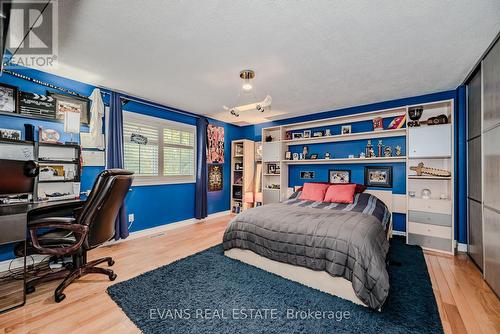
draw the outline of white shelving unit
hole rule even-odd
[[[280,166],[280,175],[264,175],[262,182],[264,204],[279,202],[289,197],[291,191],[288,185],[288,166],[292,165],[337,164],[364,164],[379,163],[406,162],[406,156],[362,158],[305,159],[301,160],[285,160],[285,153],[291,145],[302,145],[328,143],[359,140],[376,140],[384,138],[406,136],[407,128],[376,131],[357,132],[348,134],[335,134],[328,136],[294,139],[286,139],[286,132],[297,132],[302,130],[318,128],[325,128],[337,125],[341,125],[372,120],[376,117],[389,118],[402,115],[406,113],[407,107],[402,107],[352,115],[342,116],[331,118],[291,124],[266,128],[262,129],[263,147],[263,171],[266,172],[267,165],[272,164],[276,164]],[[276,189],[269,189],[270,186],[279,186],[279,191]],[[266,142],[266,138],[273,140]]]
[[[231,142],[231,201],[230,205],[232,212],[237,213],[250,207],[251,203],[245,203],[245,193],[254,192],[253,185],[255,162],[255,145],[253,141],[247,140],[236,140]]]
[[[415,192],[415,197],[407,196],[407,212],[406,219],[407,243],[421,246],[426,249],[453,254],[455,249],[454,238],[454,160],[453,101],[445,101],[436,103],[423,104],[424,109],[421,120],[423,120],[443,114],[448,117],[448,124],[430,126],[423,123],[420,127],[409,128],[407,136],[407,192]],[[410,166],[417,166],[421,161],[425,167],[429,167],[447,170],[451,172],[451,177],[443,177],[428,175],[417,176],[415,171],[410,170]],[[431,190],[431,199],[426,199],[421,198],[423,189]]]
[[[418,104],[424,108],[420,127],[415,127],[377,131],[358,132],[347,134],[334,134],[329,136],[293,139],[286,139],[287,132],[297,132],[310,129],[323,128],[371,120],[376,117],[391,118],[407,113],[411,105],[396,108],[285,125],[269,127],[262,130],[263,148],[263,171],[262,184],[264,204],[284,201],[290,194],[288,171],[290,165],[343,164],[363,164],[404,162],[407,168],[406,187],[407,191],[414,191],[419,197],[423,189],[430,189],[433,197],[428,200],[406,196],[407,242],[442,252],[453,253],[454,248],[454,216],[453,209],[454,197],[453,182],[454,178],[453,165],[454,160],[453,137],[453,99],[438,102]],[[405,136],[407,156],[401,156],[366,158],[348,158],[285,160],[285,152],[293,145],[319,144],[359,140],[371,140],[375,146],[378,139]],[[409,166],[415,166],[422,161],[426,167],[442,168],[451,171],[451,177],[417,176],[415,172],[409,170]],[[449,120],[448,124],[430,126],[424,123],[429,117],[446,114]],[[273,164],[279,165],[280,174],[268,173],[267,166]],[[442,194],[446,199],[439,199]]]

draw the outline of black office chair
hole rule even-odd
[[[120,169],[111,169],[103,171],[99,174],[87,199],[81,207],[70,206],[69,210],[73,211],[73,217],[49,217],[50,207],[39,211],[35,211],[29,216],[28,227],[31,239],[26,248],[26,254],[46,254],[60,257],[73,256],[73,263],[67,266],[59,271],[35,278],[26,283],[26,293],[33,293],[37,284],[58,279],[65,278],[55,290],[55,301],[60,302],[66,297],[63,293],[65,288],[78,278],[90,273],[107,274],[110,280],[116,280],[116,275],[112,270],[97,267],[97,265],[107,261],[109,267],[115,264],[111,257],[102,258],[87,263],[87,251],[92,249],[110,240],[115,235],[115,222],[126,195],[132,183],[133,177],[133,172]],[[53,208],[60,212],[64,211],[64,205],[57,205]],[[53,229],[48,232],[39,234],[39,229]]]

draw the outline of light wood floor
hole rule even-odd
[[[57,283],[46,284],[38,287],[36,292],[28,297],[27,306],[0,315],[0,334],[9,333],[138,333],[139,331],[104,291],[111,284],[106,277],[99,275],[89,275],[70,285],[65,292],[67,296],[63,302],[58,304],[54,302],[53,292]],[[441,317],[446,333],[500,333],[500,301],[483,281],[479,272],[465,255],[452,257],[426,252],[425,256],[431,277]],[[163,234],[136,239],[99,248],[90,252],[90,260],[106,256],[112,256],[116,263],[113,268],[118,275],[117,281],[123,281],[160,266],[215,245],[221,242],[223,232],[230,218],[226,216],[203,223],[168,231]]]

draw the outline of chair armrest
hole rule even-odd
[[[76,220],[74,218],[54,217],[49,217],[36,220],[30,223],[29,230],[33,247],[42,254],[59,255],[68,255],[77,251],[82,245],[85,238],[88,233],[89,227],[85,225],[72,223]],[[51,248],[42,247],[38,238],[37,230],[43,228],[57,228],[72,231],[74,234],[76,239],[76,243],[69,247]]]
[[[63,215],[73,214],[75,210],[81,209],[85,203],[85,201],[80,200],[78,201],[74,201],[63,203],[56,203],[45,205],[41,207],[33,209],[29,211],[29,220],[40,218],[48,216],[52,217],[56,216]]]

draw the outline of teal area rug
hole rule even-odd
[[[388,267],[391,287],[389,296],[381,312],[376,312],[343,299],[326,294],[224,256],[221,244],[209,249],[108,288],[108,293],[140,330],[146,333],[316,333],[437,333],[443,332],[428,272],[421,248],[406,245],[403,238],[394,238],[391,242],[389,257],[392,264]]]

